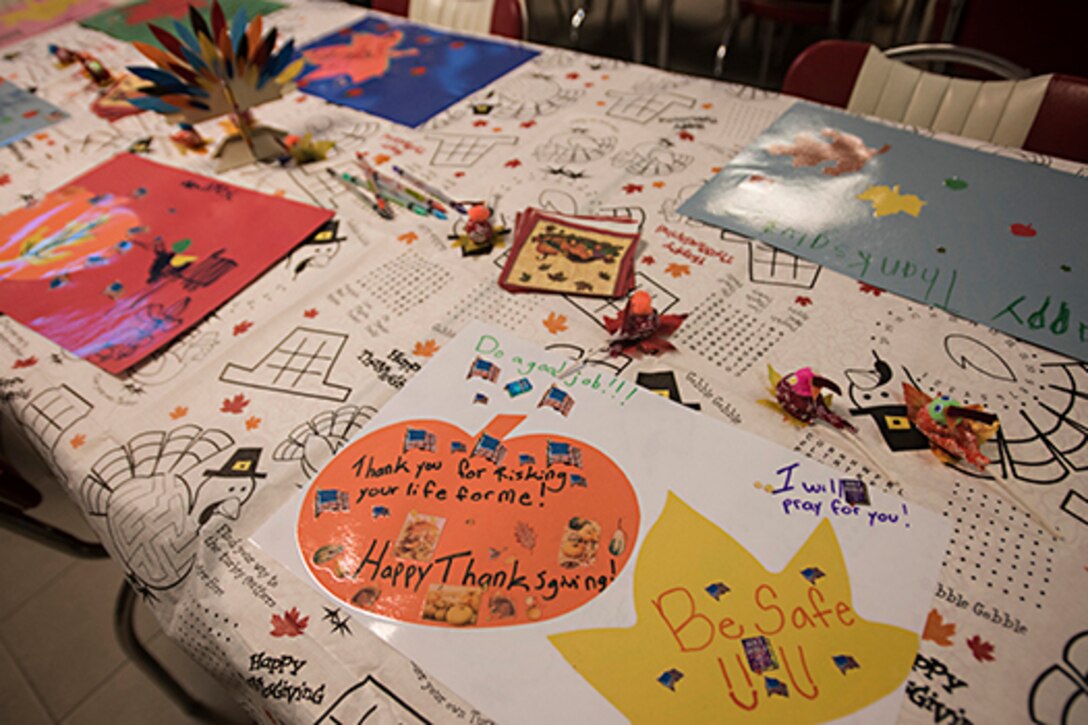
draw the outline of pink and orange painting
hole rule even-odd
[[[304,92],[414,128],[420,125],[438,113],[534,57],[537,51],[509,43],[471,36],[454,34],[400,20],[371,16],[312,42],[302,49],[308,69],[298,86]]]
[[[0,311],[77,355],[116,375],[137,363],[205,317],[275,263],[331,217],[329,211],[245,189],[163,165],[123,153],[34,203],[0,217]]]

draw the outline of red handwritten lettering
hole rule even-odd
[[[664,592],[656,599],[652,603],[673,636],[682,652],[700,651],[709,646],[713,640],[714,634],[714,627],[711,621],[705,616],[696,612],[694,599],[689,591],[682,587],[675,587]],[[666,613],[664,600],[672,595],[679,595],[687,600],[687,612],[677,626]],[[690,644],[682,638],[681,633],[692,624],[697,624],[696,629],[702,627],[706,634],[701,644],[696,645],[697,640],[689,640]]]

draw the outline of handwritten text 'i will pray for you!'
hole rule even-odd
[[[800,463],[794,462],[775,471],[780,483],[777,488],[765,487],[771,495],[779,496],[783,511],[786,515],[810,514],[818,518],[825,509],[833,516],[867,520],[869,526],[902,524],[909,529],[909,511],[906,504],[900,503],[900,511],[895,513],[872,510],[863,510],[861,506],[849,503],[843,493],[849,485],[866,486],[859,478],[829,478],[826,483],[804,481],[794,474]]]

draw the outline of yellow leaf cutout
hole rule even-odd
[[[914,194],[901,194],[899,185],[890,188],[886,186],[880,185],[870,187],[857,196],[859,200],[871,202],[874,212],[874,217],[879,218],[885,216],[897,214],[901,212],[917,218],[922,208],[927,203]]]
[[[829,721],[856,711],[893,692],[909,674],[919,642],[917,634],[898,627],[864,620],[853,610],[849,575],[830,520],[824,518],[782,572],[770,573],[732,537],[670,493],[663,513],[646,536],[635,568],[634,595],[637,623],[630,628],[592,629],[552,635],[548,638],[568,662],[632,722],[669,722],[792,723]],[[743,640],[769,645],[773,668],[750,664]],[[805,569],[818,569],[822,576],[802,575]]]

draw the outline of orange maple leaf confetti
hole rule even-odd
[[[687,264],[671,263],[666,268],[666,272],[675,278],[679,278],[690,274],[690,268]]]
[[[953,645],[951,638],[955,633],[956,629],[956,624],[951,622],[945,623],[938,610],[934,608],[928,614],[922,637],[923,640],[931,641],[943,647],[948,647]]]
[[[397,239],[402,242],[406,244],[411,244],[419,238],[416,232],[409,231],[398,236]]]
[[[660,180],[652,183],[653,187],[658,189],[663,188],[666,186],[665,182]]]
[[[429,339],[424,341],[415,343],[413,350],[413,355],[424,357],[432,357],[439,349],[439,347],[434,339]]]
[[[247,431],[255,430],[261,425],[262,419],[256,416],[251,416],[245,420],[245,427]]]
[[[233,326],[233,336],[241,335],[245,333],[250,329],[251,329],[254,323],[247,320],[245,320]]]
[[[188,414],[188,408],[185,406],[178,405],[169,413],[169,417],[174,420],[177,420],[184,417]]]
[[[303,311],[303,316],[309,319],[315,318],[318,314],[318,310],[315,308],[311,308]]]
[[[77,449],[81,447],[85,444],[86,440],[86,436],[83,434],[77,434],[70,439],[69,443],[73,449]]]
[[[378,154],[374,156],[373,160],[376,165],[380,165],[385,163],[389,161],[391,157],[386,154]]]
[[[237,414],[241,414],[250,401],[242,393],[238,393],[232,398],[224,399],[220,411],[226,413]]]
[[[551,334],[556,334],[568,330],[567,319],[565,315],[550,312],[548,316],[543,320],[543,324]]]

